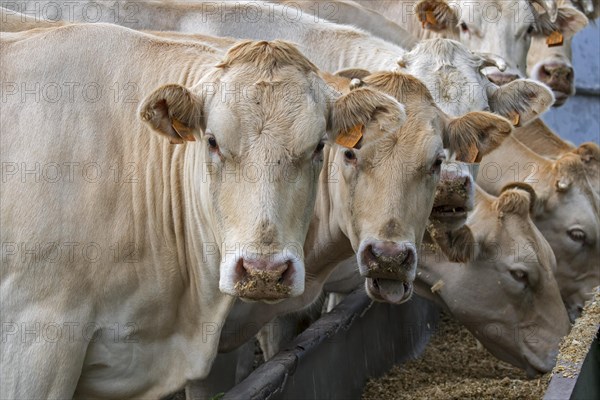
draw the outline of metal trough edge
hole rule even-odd
[[[263,400],[288,399],[337,399],[360,398],[364,385],[369,378],[381,376],[395,364],[420,355],[437,325],[439,309],[428,300],[415,296],[407,303],[398,306],[371,302],[362,288],[351,294],[330,313],[325,314],[272,359],[259,367],[244,380],[225,394],[222,399]]]

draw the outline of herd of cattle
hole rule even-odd
[[[207,378],[218,351],[231,351],[258,336],[268,358],[292,332],[301,313],[315,310],[323,292],[345,294],[362,284],[372,300],[402,304],[415,292],[433,300],[466,325],[491,353],[535,375],[552,369],[560,341],[600,281],[600,148],[594,143],[572,146],[537,118],[575,93],[570,41],[600,10],[596,0],[402,0],[230,2],[3,0],[0,30],[2,213],[1,322],[1,398],[157,398],[178,390],[189,380]]]

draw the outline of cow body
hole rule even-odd
[[[323,140],[335,96],[319,78],[314,67],[287,43],[242,43],[224,57],[219,51],[204,45],[168,41],[111,25],[74,25],[2,35],[1,47],[3,63],[2,148],[3,181],[2,198],[2,319],[12,325],[2,343],[2,398],[133,397],[159,397],[181,387],[187,379],[205,377],[216,353],[221,326],[236,295],[271,300],[301,293],[304,286],[303,256],[293,248],[302,248],[316,195],[316,180],[321,167],[319,143]],[[290,269],[276,294],[271,286],[253,291],[237,285],[252,268],[278,268],[278,261]],[[293,82],[306,94],[294,103],[282,102],[269,83],[272,79]],[[254,179],[236,180],[247,163],[277,165],[267,180]],[[218,94],[224,81],[236,88],[243,85],[250,99],[234,96],[221,102]],[[293,163],[295,180],[284,179],[282,170]],[[23,67],[34,59],[44,65],[43,70]],[[248,211],[239,206],[239,195],[254,206]],[[229,181],[219,171],[233,174]],[[71,92],[58,92],[70,84]],[[193,92],[178,84],[196,87]]]

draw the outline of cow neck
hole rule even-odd
[[[483,158],[482,164],[480,170],[478,183],[486,190],[494,194],[499,194],[501,189],[506,185],[516,181],[528,183],[533,187],[540,199],[544,199],[548,197],[554,185],[547,184],[553,180],[552,173],[552,162],[536,153],[523,144],[514,137],[508,136],[498,148]],[[492,179],[491,174],[497,171],[502,174],[499,179]],[[494,163],[496,168],[491,168]]]
[[[323,168],[320,174],[314,213],[310,224],[305,247],[305,253],[307,273],[307,279],[316,279],[321,287],[336,265],[354,254],[351,243],[347,235],[348,230],[345,224],[349,223],[343,211],[347,206],[347,199],[340,198],[340,192],[337,187],[343,178],[342,174],[335,160],[337,151],[335,146],[327,146],[324,152]]]
[[[202,33],[212,35],[261,40],[279,39],[294,42],[302,52],[306,56],[321,69],[332,72],[345,68],[364,68],[372,70],[383,70],[397,67],[396,60],[404,53],[404,49],[384,40],[365,33],[354,28],[332,24],[325,24],[315,21],[313,16],[306,15],[297,20],[281,17],[286,15],[286,8],[277,4],[267,6],[254,2],[241,2],[216,2],[218,10],[214,12],[201,5],[188,5],[186,13],[177,17],[177,23],[169,28],[188,33]],[[250,22],[243,13],[245,3],[251,4],[253,8],[261,8],[260,15],[262,19]],[[223,15],[227,15],[228,21],[238,19],[238,23],[223,23]],[[262,24],[265,29],[255,29]]]
[[[532,150],[541,155],[548,157],[556,158],[567,152],[574,150],[574,146],[570,145],[563,140],[554,132],[553,132],[539,117],[525,126],[517,128],[513,131],[513,135],[521,142]]]

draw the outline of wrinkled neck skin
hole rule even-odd
[[[304,248],[305,252],[306,284],[304,293],[300,296],[288,299],[276,304],[268,304],[256,302],[249,303],[237,301],[228,317],[222,332],[219,347],[219,352],[228,352],[240,346],[257,334],[261,327],[277,316],[301,310],[311,305],[319,296],[327,279],[338,264],[342,261],[355,255],[352,244],[347,234],[351,229],[348,225],[350,220],[346,215],[345,209],[346,203],[342,201],[339,190],[335,188],[342,183],[343,178],[339,166],[342,160],[337,160],[341,153],[331,146],[327,146],[324,152],[323,168],[319,177],[319,185],[315,207]]]
[[[172,28],[181,32],[196,33],[260,40],[282,39],[296,43],[301,51],[322,70],[333,72],[345,68],[365,68],[371,70],[385,70],[397,67],[396,60],[405,52],[402,48],[349,27],[315,21],[315,17],[304,15],[295,19],[285,18],[287,7],[273,4],[267,6],[263,3],[249,2],[212,3],[218,5],[219,11],[208,12],[206,7],[202,11],[202,5],[197,5],[197,12],[191,7],[189,13]],[[260,17],[250,22],[246,16],[244,7],[260,8]],[[377,49],[373,51],[365,51],[365,49]]]
[[[575,147],[566,142],[562,139],[554,132],[539,118],[524,126],[513,129],[513,136],[530,149],[542,156],[555,159],[566,153],[575,149]]]

